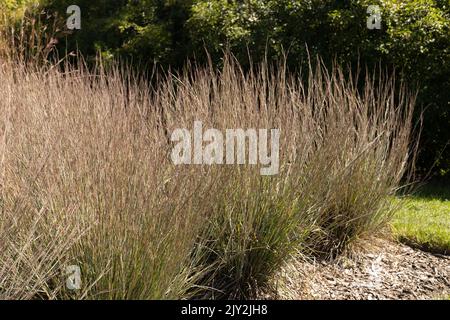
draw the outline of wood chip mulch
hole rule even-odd
[[[437,299],[450,297],[450,256],[440,256],[424,252],[390,240],[380,239],[375,239],[370,242],[370,248],[349,257],[344,257],[332,262],[307,259],[303,257],[298,257],[286,267],[277,279],[277,292],[274,298],[281,299]]]

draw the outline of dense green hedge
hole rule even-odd
[[[444,0],[356,0],[346,1],[312,0],[116,0],[44,0],[47,9],[64,17],[67,6],[77,3],[82,9],[82,29],[67,37],[67,42],[61,42],[61,48],[72,50],[78,47],[84,54],[93,57],[97,50],[101,50],[104,57],[121,56],[144,62],[158,62],[165,66],[179,67],[189,58],[205,61],[205,47],[211,55],[214,62],[220,63],[223,49],[229,46],[244,65],[250,51],[253,62],[264,58],[266,51],[269,59],[276,59],[287,51],[291,68],[305,64],[308,55],[319,54],[328,62],[335,58],[344,63],[375,65],[380,62],[387,67],[400,70],[411,86],[419,85],[419,102],[422,107],[426,107],[419,165],[423,168],[430,168],[437,159],[436,172],[448,172],[450,167],[450,147],[444,148],[450,137],[450,0]],[[370,30],[366,28],[367,6],[376,4],[380,6],[382,13],[382,30]]]

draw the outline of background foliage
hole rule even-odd
[[[327,64],[335,59],[344,64],[375,67],[380,63],[385,68],[400,70],[401,77],[408,81],[410,86],[419,88],[417,120],[422,107],[425,111],[419,165],[425,172],[432,167],[434,172],[442,175],[449,172],[450,162],[450,95],[450,0],[355,0],[347,1],[313,0],[133,0],[42,0],[41,4],[48,12],[57,13],[60,18],[66,17],[66,8],[72,4],[80,5],[82,12],[82,29],[70,35],[62,35],[66,40],[59,43],[61,51],[78,49],[89,59],[93,59],[99,50],[104,58],[121,57],[144,63],[159,62],[163,67],[181,68],[188,58],[203,64],[206,60],[206,49],[215,64],[222,64],[223,49],[229,47],[245,67],[250,58],[256,63],[267,56],[269,60],[275,60],[287,52],[289,67],[295,70],[305,66],[308,56],[320,55]],[[382,13],[382,30],[366,29],[367,7],[375,4],[380,6]],[[16,12],[16,7],[31,2],[24,0],[5,0],[10,11]]]

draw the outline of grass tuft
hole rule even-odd
[[[310,70],[307,83],[287,73],[283,63],[272,67],[263,64],[245,73],[231,55],[225,55],[222,70],[190,65],[183,74],[160,74],[149,80],[134,74],[127,67],[117,64],[106,69],[101,65],[91,71],[69,65],[37,69],[23,61],[8,60],[0,64],[0,151],[0,294],[1,298],[154,299],[205,298],[250,298],[269,286],[271,278],[296,251],[334,256],[346,249],[355,239],[375,230],[390,218],[392,209],[387,200],[394,193],[415,154],[410,148],[411,117],[414,99],[394,78],[375,79],[367,76],[361,90],[337,67],[329,71],[320,66]],[[177,128],[191,128],[196,120],[211,128],[277,128],[281,130],[279,175],[261,177],[258,166],[174,165],[170,159],[170,133]],[[70,292],[64,285],[64,270],[67,265],[79,265],[82,271],[82,289]]]

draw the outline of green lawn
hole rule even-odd
[[[419,189],[415,195],[407,197],[401,200],[403,205],[401,209],[396,214],[392,223],[393,231],[396,238],[400,241],[408,244],[431,252],[445,254],[450,254],[450,187],[442,184],[431,184]]]

